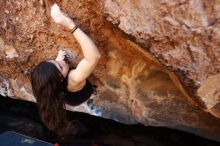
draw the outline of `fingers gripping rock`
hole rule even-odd
[[[67,16],[62,12],[57,4],[53,4],[51,8],[51,16],[55,22],[59,24],[69,28],[70,29],[72,29],[73,25],[74,27],[74,22]]]

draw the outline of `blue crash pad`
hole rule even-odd
[[[12,131],[8,131],[3,133],[0,135],[0,146],[54,146],[54,144],[49,143],[38,139],[32,138],[28,136]]]
[[[7,131],[1,134],[0,135],[0,146],[58,146],[60,145],[56,143],[56,144],[49,143],[41,140],[24,135],[13,131]],[[108,145],[92,144],[79,144],[73,143],[68,145],[69,146],[106,146]]]

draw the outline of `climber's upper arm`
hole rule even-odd
[[[84,59],[81,60],[77,66],[76,69],[72,69],[69,74],[68,77],[68,88],[70,89],[72,89],[70,88],[75,89],[73,88],[79,86],[82,82],[86,80],[93,71],[98,63],[99,58],[95,59],[91,61],[88,60],[84,58]]]

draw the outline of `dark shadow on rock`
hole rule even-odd
[[[61,146],[64,145],[68,146],[72,143],[88,144],[94,143],[105,144],[113,146],[166,146],[177,145],[179,146],[192,145],[215,146],[220,145],[220,143],[209,140],[187,133],[176,130],[172,130],[167,128],[152,127],[144,126],[139,124],[135,125],[127,125],[121,124],[112,120],[108,120],[101,118],[92,116],[87,114],[75,112],[68,112],[68,116],[71,120],[76,121],[80,123],[85,126],[89,130],[86,134],[80,137],[71,137],[73,136],[59,137],[53,133],[49,132],[45,126],[44,127],[39,118],[36,104],[30,102],[17,100],[5,97],[0,97],[0,132],[8,131],[12,130],[33,137],[46,141],[53,143],[59,142]]]

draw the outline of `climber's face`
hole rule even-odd
[[[69,70],[69,65],[63,60],[64,61],[60,61],[50,60],[49,62],[53,63],[58,69],[64,77],[64,79],[67,75]]]

